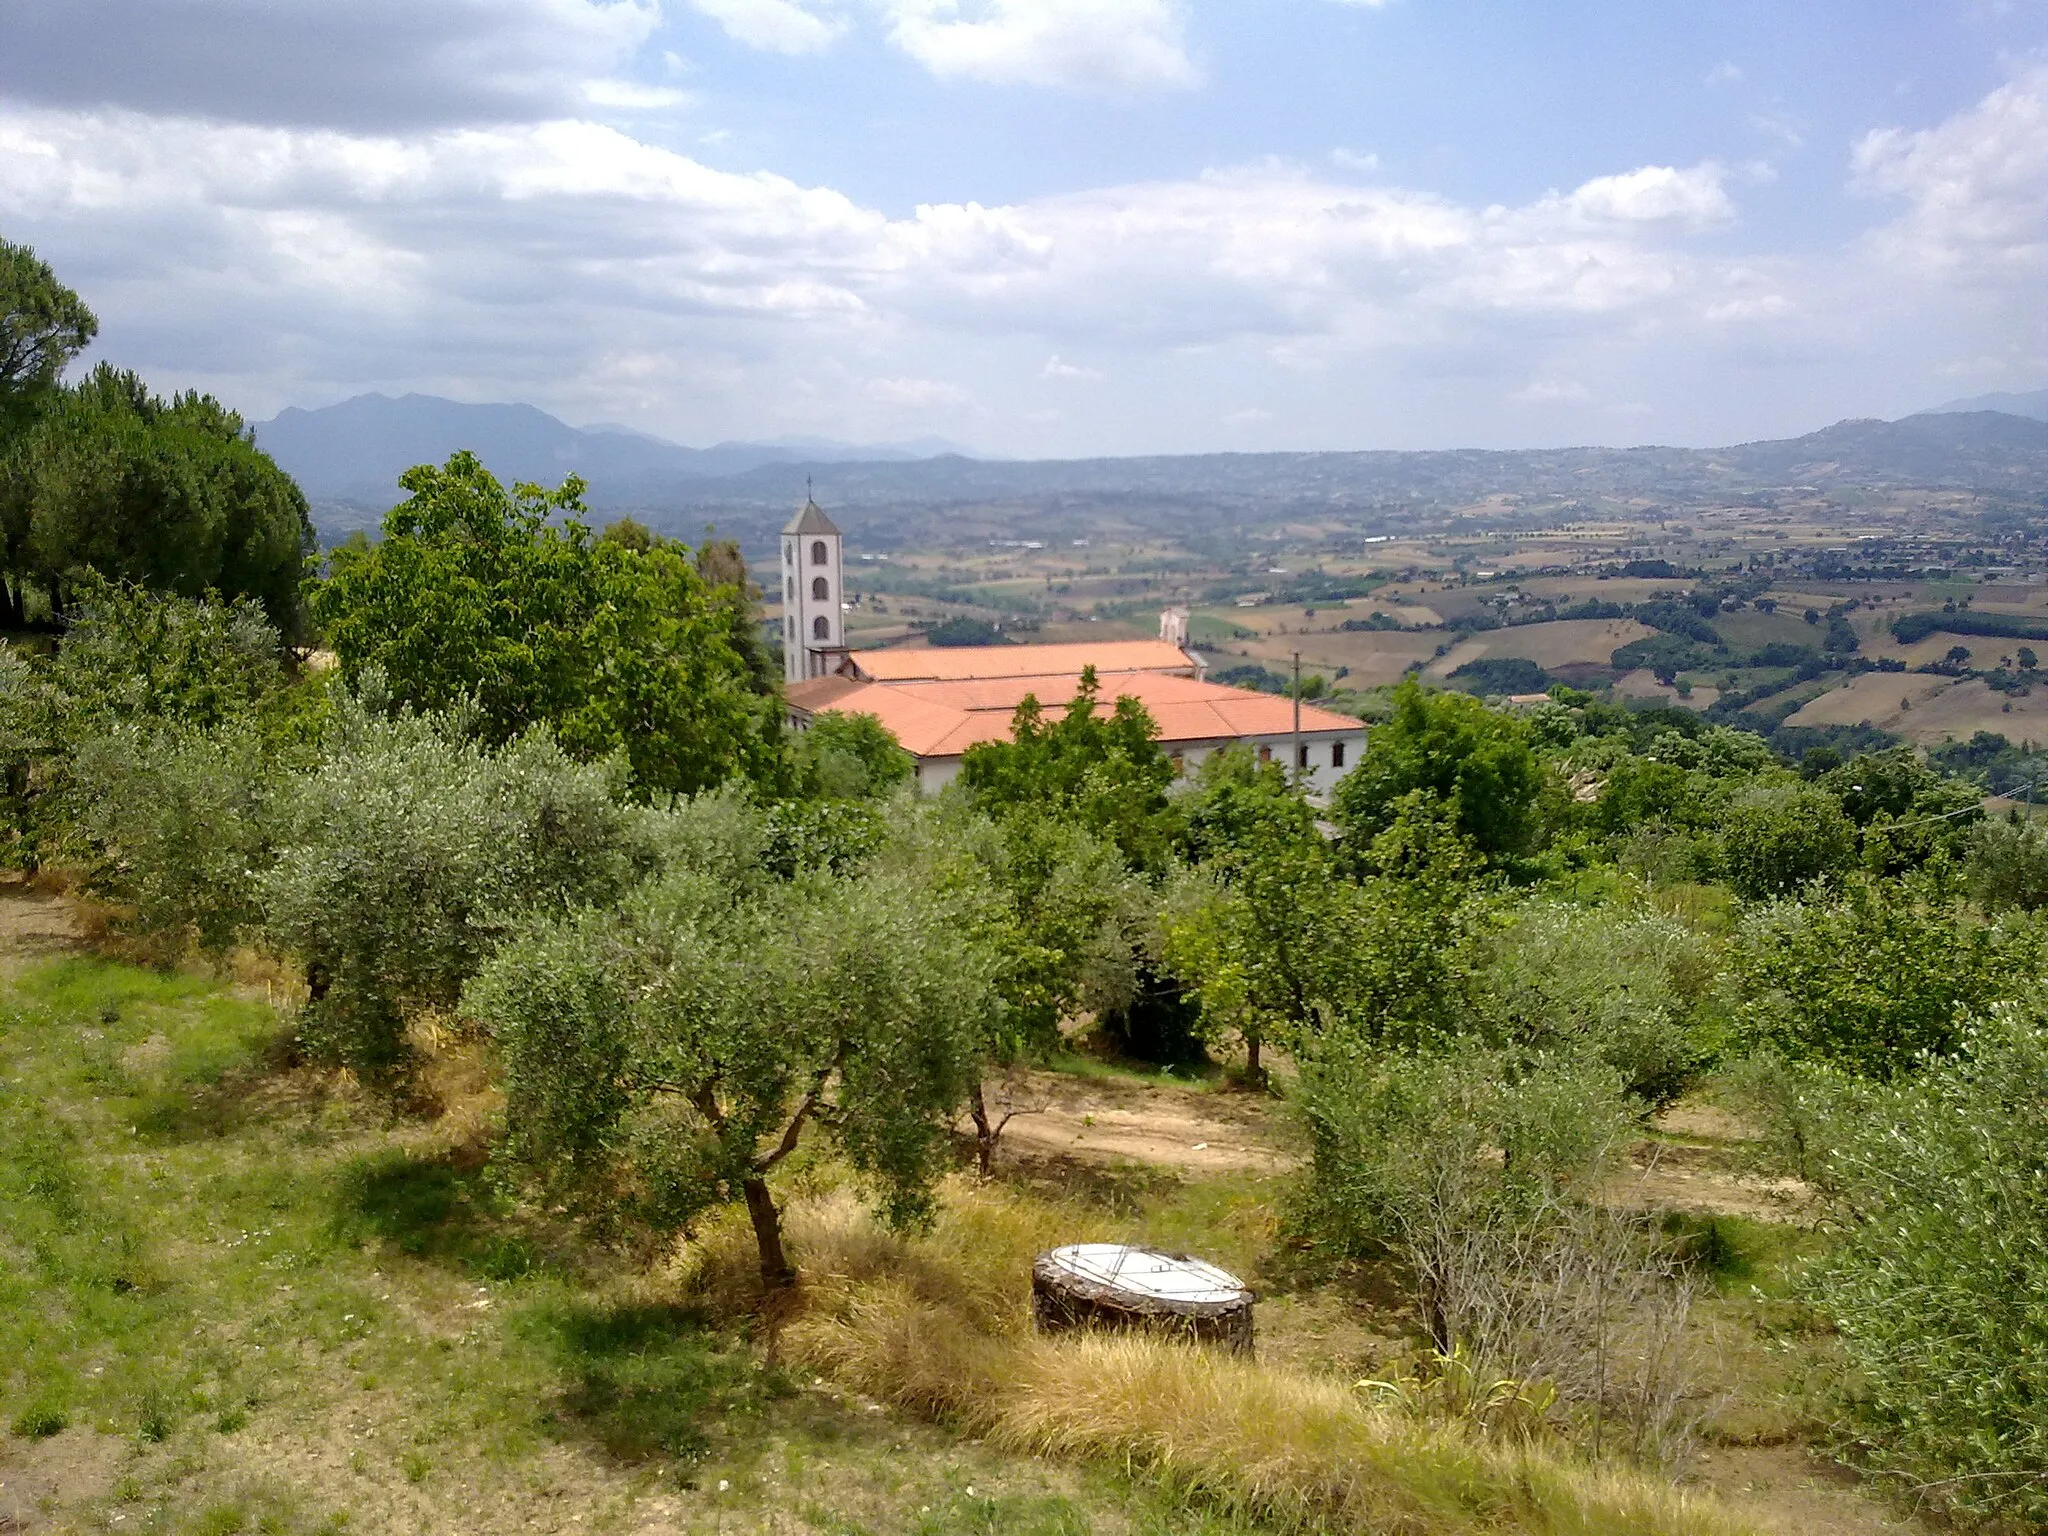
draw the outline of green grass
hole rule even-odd
[[[55,1512],[66,1522],[173,1533],[305,1533],[515,1525],[542,1499],[557,1520],[631,1529],[651,1518],[675,1530],[751,1530],[796,1514],[813,1531],[1250,1535],[1141,1480],[1010,1456],[850,1400],[775,1364],[744,1338],[658,1296],[632,1256],[598,1249],[506,1195],[478,1156],[289,1064],[289,1032],[273,1010],[203,978],[70,958],[8,976],[0,993],[0,1420],[16,1458],[111,1443],[113,1460],[80,1455]],[[1195,1197],[1159,1201],[1161,1230],[1225,1231],[1232,1218]]]
[[[1063,1050],[1048,1057],[1041,1063],[1046,1070],[1074,1077],[1150,1087],[1169,1086],[1191,1091],[1206,1091],[1227,1086],[1228,1078],[1222,1066],[1211,1061],[1160,1067],[1139,1063],[1115,1061]]]

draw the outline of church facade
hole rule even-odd
[[[1263,759],[1289,765],[1318,800],[1359,762],[1367,730],[1361,721],[1307,703],[1206,682],[1204,658],[1187,648],[1186,612],[1172,608],[1162,615],[1160,640],[853,650],[845,644],[842,536],[816,503],[810,499],[782,533],[785,696],[790,728],[802,731],[820,713],[873,714],[913,757],[919,790],[933,793],[952,781],[969,746],[1009,737],[1015,711],[1028,695],[1053,712],[1076,696],[1084,667],[1095,669],[1103,714],[1121,697],[1137,698],[1160,728],[1160,743],[1179,771],[1190,772],[1214,750],[1246,743]]]

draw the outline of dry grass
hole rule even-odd
[[[878,1230],[844,1192],[827,1192],[793,1204],[787,1236],[807,1279],[775,1321],[778,1351],[870,1396],[949,1423],[1011,1450],[1098,1462],[1145,1472],[1240,1513],[1302,1529],[1416,1536],[1522,1530],[1554,1536],[1729,1536],[1745,1527],[1716,1506],[1629,1468],[1593,1466],[1557,1444],[1491,1442],[1462,1424],[1434,1422],[1364,1395],[1347,1382],[1168,1342],[1123,1336],[1044,1337],[1032,1331],[1023,1281],[1032,1254],[1049,1245],[1101,1236],[1086,1214],[963,1182],[950,1188],[939,1223],[929,1235],[904,1241]],[[707,1231],[686,1257],[689,1283],[707,1299],[737,1305],[752,1296],[750,1237],[736,1221]]]

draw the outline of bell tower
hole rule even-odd
[[[808,494],[804,506],[782,532],[785,681],[791,683],[835,673],[848,654],[844,636],[842,534]]]

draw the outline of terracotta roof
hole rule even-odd
[[[784,692],[786,701],[791,705],[807,712],[829,708],[835,700],[847,693],[867,685],[857,679],[837,673],[819,677],[806,679],[786,685]]]
[[[798,709],[873,714],[911,754],[923,758],[957,756],[976,743],[1008,738],[1015,710],[1027,694],[1036,696],[1049,714],[1056,714],[1073,695],[1075,680],[1038,678],[891,682],[818,679],[790,687],[789,702]],[[1109,680],[1103,690],[1097,713],[1108,714],[1118,696],[1137,697],[1159,726],[1161,744],[1169,746],[1251,737],[1284,737],[1292,730],[1293,704],[1285,698],[1160,673],[1142,672]],[[1366,729],[1360,721],[1303,702],[1300,725],[1304,735],[1355,734]],[[819,685],[838,681],[853,681],[852,688],[826,691]]]
[[[805,505],[782,531],[786,535],[802,535],[821,534],[836,535],[840,532],[814,500],[807,499]]]
[[[851,657],[863,676],[882,681],[995,679],[1063,677],[1077,679],[1084,666],[1093,664],[1101,675],[1150,671],[1192,673],[1196,664],[1181,648],[1160,640],[1141,640],[1058,644],[903,648],[857,651]]]

